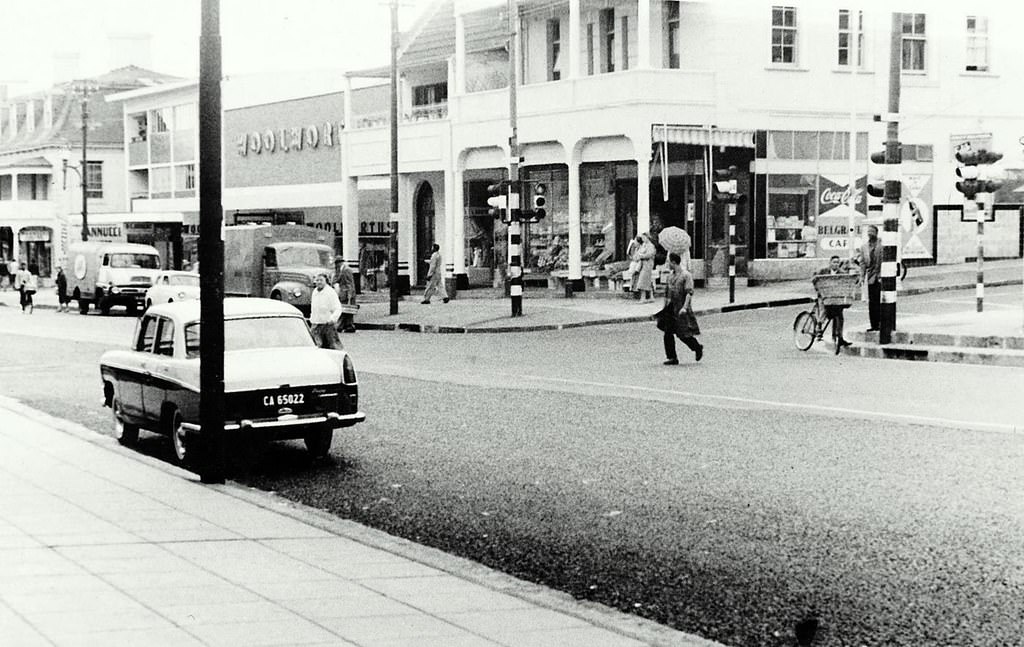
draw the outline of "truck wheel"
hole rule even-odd
[[[307,449],[314,459],[323,458],[327,456],[331,447],[333,438],[333,428],[322,426],[309,430],[304,437],[304,442]]]
[[[282,301],[283,299],[282,295],[279,291],[275,291],[269,296],[273,300]]]

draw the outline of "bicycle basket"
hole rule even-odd
[[[819,275],[813,277],[812,282],[818,295],[825,306],[849,306],[860,298],[859,276],[855,274],[839,274],[835,275]]]

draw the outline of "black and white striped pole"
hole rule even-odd
[[[990,214],[992,195],[1003,183],[1002,179],[991,172],[983,173],[978,166],[992,164],[1002,159],[1002,154],[983,150],[974,150],[968,142],[958,147],[955,157],[961,165],[955,169],[956,176],[961,179],[955,183],[955,188],[964,195],[966,201],[964,207],[966,221],[972,213],[976,221],[977,231],[977,254],[976,305],[977,312],[983,312],[984,290],[984,272],[983,268],[984,248],[984,223]]]
[[[736,276],[735,261],[736,254],[735,233],[735,219],[737,212],[737,205],[743,201],[744,197],[738,193],[737,166],[730,166],[725,169],[716,169],[714,173],[716,178],[712,186],[712,202],[726,205],[728,232],[728,266],[729,288],[729,303],[735,303],[735,280]]]
[[[516,97],[517,81],[516,48],[518,13],[516,0],[507,0],[509,70],[509,110],[511,134],[509,140],[509,189],[507,205],[507,215],[509,220],[508,235],[509,277],[509,292],[511,304],[511,317],[522,316],[523,281],[522,258],[521,213],[520,200],[521,190],[518,166],[520,162],[517,129],[517,101]]]
[[[736,181],[732,179],[732,189],[731,187],[732,199],[727,205],[728,217],[729,245],[729,265],[728,269],[729,281],[729,303],[735,303],[735,281],[736,277],[735,258],[736,254],[735,235],[735,220],[737,209],[737,205],[735,200],[736,186],[735,188]]]
[[[899,224],[899,215],[901,191],[900,176],[901,152],[898,118],[901,85],[902,63],[901,59],[903,14],[893,12],[890,39],[889,94],[888,100],[887,129],[884,164],[883,229],[881,234],[882,258],[880,273],[879,344],[889,344],[896,327],[897,303],[898,247],[900,243]]]

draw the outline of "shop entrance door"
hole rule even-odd
[[[417,285],[424,285],[434,242],[435,218],[434,196],[432,186],[425,181],[417,191],[415,203],[416,223],[416,257],[410,267],[416,266],[416,279]],[[451,259],[442,259],[447,264]]]

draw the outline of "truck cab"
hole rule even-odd
[[[69,258],[72,270],[68,278],[68,291],[70,296],[77,301],[80,313],[87,315],[90,305],[94,305],[105,316],[113,306],[124,306],[131,315],[144,308],[145,295],[161,268],[161,260],[158,252],[153,246],[128,243],[98,241],[77,243],[69,248]]]

